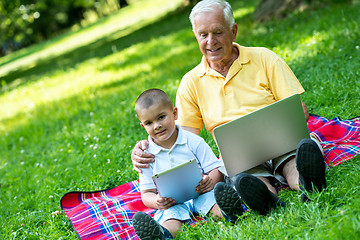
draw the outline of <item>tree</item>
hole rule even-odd
[[[307,5],[304,4],[308,4],[310,0],[262,0],[257,7],[253,14],[255,21],[261,22],[270,20],[275,18],[280,19],[285,17],[287,13],[291,12],[297,9],[301,6],[303,7]]]
[[[120,9],[121,8],[128,6],[128,4],[127,0],[121,0],[117,1],[119,2]]]
[[[183,5],[186,6],[194,6],[201,0],[185,0]]]
[[[94,10],[99,14],[98,10],[96,6],[103,6],[110,3],[108,0],[0,0],[0,56],[5,55],[21,48],[50,38],[62,31],[80,22],[84,17],[84,13],[90,9]],[[124,7],[128,4],[127,0],[119,0],[120,7]]]
[[[262,0],[257,7],[253,14],[255,21],[262,22],[267,21],[273,19],[281,19],[286,17],[288,13],[292,12],[295,10],[302,10],[306,9],[309,5],[323,5],[331,3],[351,3],[353,0]]]

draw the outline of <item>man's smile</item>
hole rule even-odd
[[[222,47],[215,49],[208,49],[208,51],[210,51],[212,53],[219,51],[221,48]]]

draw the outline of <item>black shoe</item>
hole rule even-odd
[[[138,237],[142,240],[146,240],[165,239],[173,239],[172,236],[169,231],[158,223],[149,215],[143,212],[136,212],[133,217],[132,221],[134,230]]]
[[[243,214],[244,210],[242,206],[242,202],[239,196],[234,188],[227,184],[223,182],[219,182],[215,185],[214,189],[214,193],[216,201],[226,221],[230,222],[235,223],[239,216]]]
[[[269,190],[263,181],[249,174],[245,173],[240,173],[236,178],[235,183],[235,187],[238,193],[241,197],[243,202],[247,204],[249,208],[258,212],[263,215],[265,215],[273,208],[277,206],[281,206],[285,207],[287,205],[279,199],[276,195],[269,191]]]
[[[302,191],[301,198],[302,202],[310,201],[305,192],[306,191],[311,193],[315,189],[320,192],[322,189],[326,187],[325,170],[325,164],[323,156],[321,151],[318,146],[313,140],[309,139],[303,139],[299,144],[297,148],[296,155],[296,163],[297,169],[299,173],[299,180],[300,190]]]

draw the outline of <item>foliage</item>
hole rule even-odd
[[[330,4],[342,3],[343,4],[347,3],[349,4],[358,0],[290,0],[286,1],[282,0],[262,0],[258,5],[256,9],[253,14],[255,21],[260,22],[265,22],[271,20],[277,19],[279,20],[287,17],[291,12],[298,11],[302,11],[307,8],[311,7],[312,8],[320,8]]]
[[[65,29],[70,27],[75,24],[79,24],[84,17],[85,12],[92,9],[102,16],[103,14],[102,6],[116,3],[116,1],[102,0],[37,0],[39,1],[29,0],[24,1],[18,0],[5,0],[0,2],[0,30],[2,34],[0,36],[0,56],[7,54],[13,51],[47,39],[61,33]],[[115,8],[112,10],[116,10],[119,8]]]
[[[153,87],[164,89],[174,101],[176,90],[182,76],[199,62],[201,57],[188,20],[189,9],[174,13],[173,1],[152,0],[148,5],[143,1],[87,28],[69,33],[53,40],[6,56],[5,60],[0,59],[0,78],[5,79],[0,94],[0,239],[78,239],[65,215],[60,212],[59,201],[66,192],[79,190],[90,191],[113,187],[138,178],[132,168],[130,158],[132,148],[137,141],[146,137],[146,133],[139,125],[133,109],[136,98],[143,90]],[[254,24],[250,17],[258,2],[233,0],[234,14],[239,27],[237,42],[245,46],[263,46],[271,49],[285,59],[306,90],[303,98],[311,112],[329,118],[339,116],[344,119],[359,116],[360,68],[360,5],[330,5],[321,9],[292,14],[285,21],[274,21],[263,24]],[[177,239],[359,239],[360,232],[359,177],[359,156],[330,170],[326,174],[328,188],[320,194],[312,193],[313,202],[301,203],[298,192],[284,191],[279,195],[288,204],[286,209],[276,209],[267,216],[249,213],[234,225],[218,221],[210,220],[193,228],[185,228]],[[209,142],[216,153],[216,146],[209,133],[202,131],[201,135]],[[131,20],[135,15],[139,22],[126,22],[123,18]],[[63,40],[68,39],[76,48],[67,48],[70,42]],[[2,71],[11,65],[14,71]],[[159,10],[173,12],[166,16]],[[156,20],[146,20],[152,16],[157,16]],[[111,25],[118,29],[107,30]],[[54,47],[57,51],[47,51]],[[106,35],[99,34],[108,31]]]

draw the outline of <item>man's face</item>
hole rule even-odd
[[[227,62],[227,60],[231,59],[231,55],[233,50],[232,42],[236,40],[237,26],[235,23],[231,29],[226,21],[225,22],[223,10],[220,9],[215,12],[211,12],[201,13],[197,14],[194,19],[194,33],[199,45],[200,50],[210,64],[215,63]]]

